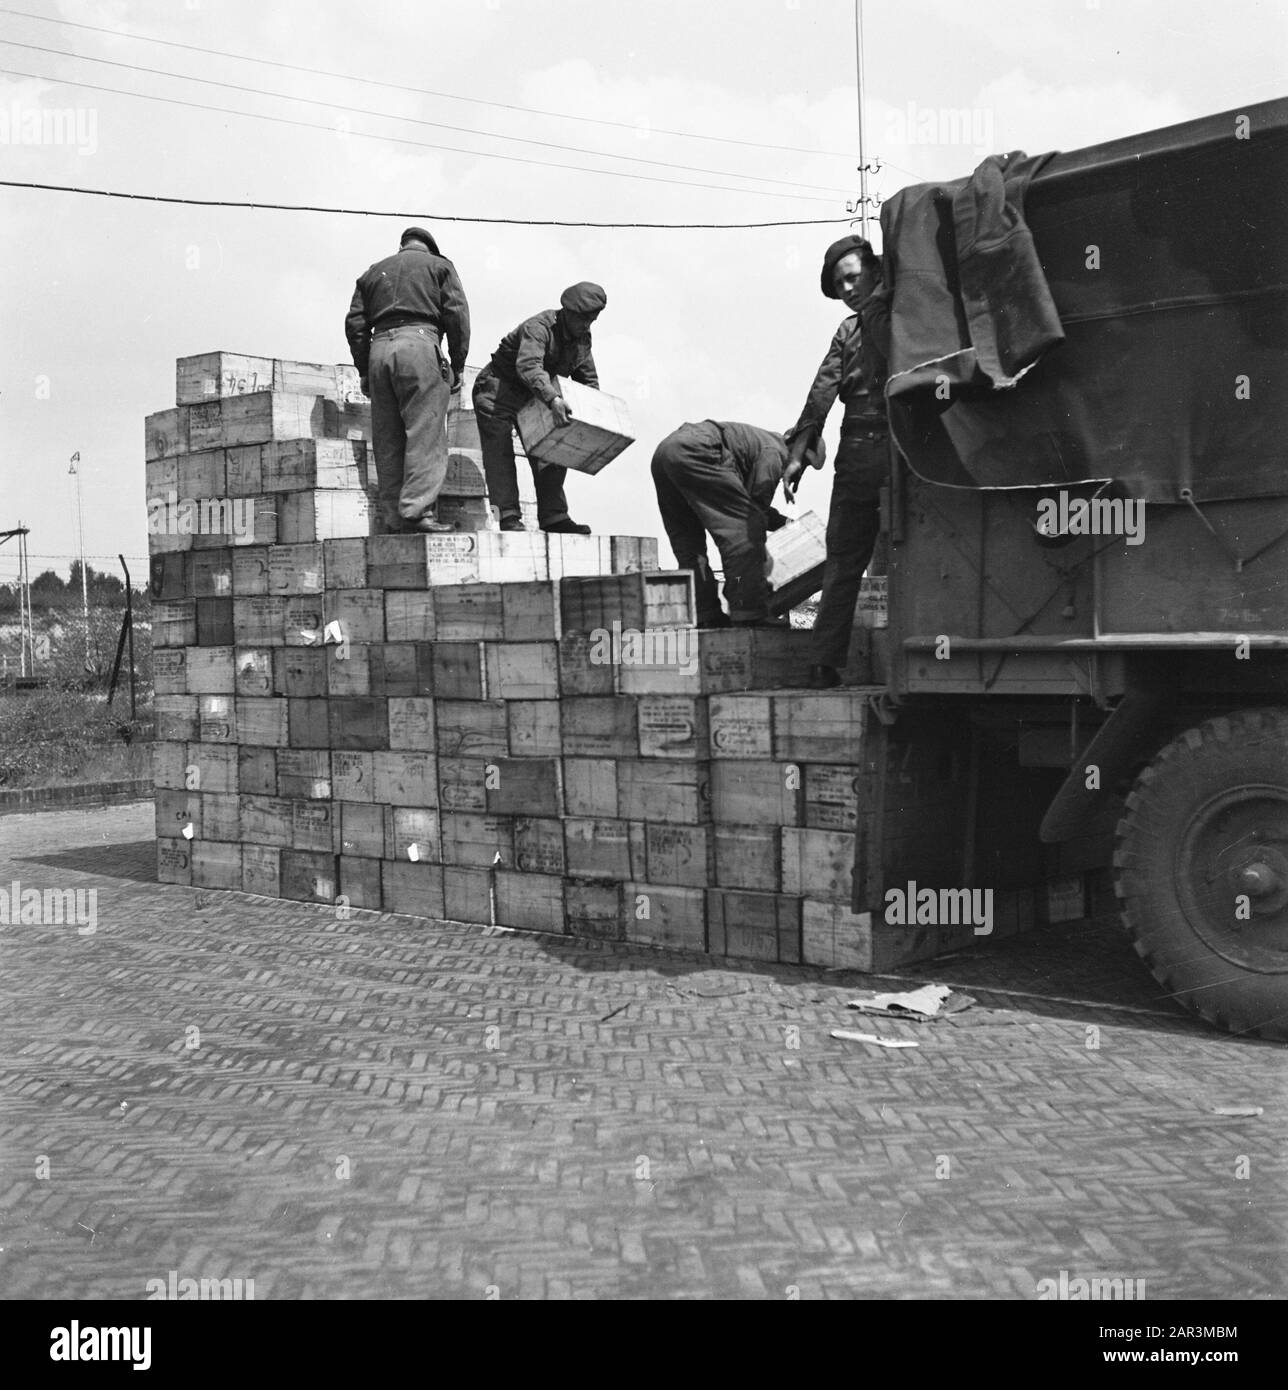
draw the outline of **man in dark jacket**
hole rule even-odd
[[[373,264],[358,280],[344,325],[353,360],[372,403],[372,434],[383,526],[386,531],[447,531],[455,528],[434,518],[436,502],[448,468],[446,420],[451,394],[459,389],[470,340],[469,311],[463,288],[452,263],[441,256],[432,235],[414,226],[403,233],[399,253]],[[438,343],[446,336],[450,366],[442,361]]]
[[[827,554],[822,595],[814,626],[814,659],[809,682],[815,689],[836,686],[846,663],[855,608],[863,575],[871,558],[880,528],[878,491],[888,478],[889,434],[883,394],[886,380],[890,333],[888,292],[881,287],[881,263],[866,240],[853,234],[834,243],[825,254],[820,286],[825,297],[843,300],[853,313],[840,324],[812,385],[798,423],[788,434],[792,457],[785,478],[785,492],[792,497],[809,447],[820,437],[830,409],[839,396],[845,407],[832,491],[826,537]]]
[[[592,354],[591,326],[607,303],[602,287],[583,281],[563,291],[560,310],[545,310],[525,320],[503,338],[474,385],[473,396],[490,504],[498,509],[501,531],[522,531],[513,439],[519,410],[534,397],[548,403],[559,425],[567,425],[572,415],[553,378],[560,375],[597,390],[599,382]],[[564,485],[567,470],[559,466],[541,466],[530,460],[537,497],[539,526],[546,532],[590,534],[590,526],[575,524],[569,517]]]
[[[767,619],[767,597],[765,536],[788,520],[770,505],[788,462],[788,449],[784,436],[744,423],[707,421],[684,424],[658,444],[651,465],[661,515],[679,568],[694,570],[697,626],[755,625]],[[713,535],[721,556],[728,616],[724,614],[707,558],[706,533]],[[822,465],[823,444],[819,439],[803,456],[803,462]]]

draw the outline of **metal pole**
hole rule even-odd
[[[20,630],[20,674],[24,677],[30,674],[34,676],[34,625],[31,609],[29,578],[27,563],[26,532],[20,520],[19,549]],[[29,646],[31,653],[31,670],[29,673],[27,664]]]
[[[861,235],[868,240],[868,180],[864,133],[864,110],[862,36],[863,27],[862,16],[862,0],[855,0],[855,38],[856,90],[860,185],[860,217]]]

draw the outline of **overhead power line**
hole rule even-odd
[[[119,68],[129,71],[226,89],[241,93],[315,106],[344,113],[397,121],[490,139],[496,139],[564,152],[688,172],[774,184],[789,188],[842,195],[845,190],[729,170],[677,164],[672,161],[651,159],[515,136],[503,135],[483,130],[316,99],[134,64],[79,54],[66,50],[0,38],[0,43],[17,48]]]
[[[338,215],[380,217],[487,225],[507,225],[537,227],[564,227],[598,229],[731,230],[831,225],[852,220],[847,217],[732,223],[607,222],[481,217],[447,214],[435,212],[358,209],[321,206],[188,198],[12,180],[0,180],[0,186],[32,190],[63,192],[91,196],[168,204],[268,211],[306,212]]]
[[[382,88],[520,113],[632,131],[638,135],[640,126],[628,122],[583,116],[451,93],[285,62],[126,32],[116,29],[41,16],[1,6],[0,13],[132,40],[217,57]],[[650,134],[706,141],[758,149],[850,159],[852,153],[829,150],[819,150],[750,141],[695,132],[649,127]]]
[[[836,198],[824,198],[808,194],[781,193],[766,189],[751,189],[664,178],[660,176],[623,171],[591,168],[488,151],[481,151],[437,144],[394,135],[381,135],[356,131],[344,131],[342,136],[401,144],[438,151],[564,170],[578,173],[659,183],[671,186],[730,192],[746,196],[788,198],[798,201],[834,202]],[[334,126],[259,113],[243,111],[152,94],[136,92],[70,79],[0,68],[3,74],[117,95],[306,129],[321,130],[334,137],[340,134]]]

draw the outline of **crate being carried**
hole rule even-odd
[[[572,412],[572,422],[566,426],[558,426],[551,408],[545,402],[533,399],[519,411],[517,419],[519,434],[527,457],[542,465],[555,465],[590,474],[596,474],[627,448],[635,439],[626,401],[562,377],[555,377],[556,386]]]

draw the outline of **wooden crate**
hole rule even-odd
[[[569,816],[563,822],[567,874],[571,877],[589,879],[608,879],[621,882],[644,877],[646,871],[645,824],[613,817],[589,818]]]
[[[610,696],[616,691],[617,668],[604,658],[605,647],[602,641],[592,638],[589,632],[573,631],[564,633],[559,642],[559,672],[560,688],[563,696]]]
[[[347,439],[300,439],[283,440],[263,447],[262,474],[265,492],[277,493],[309,491],[365,491],[375,480],[369,476],[367,446],[363,441]]]
[[[150,414],[145,419],[145,459],[150,462],[161,459],[174,458],[189,451],[188,421],[186,408],[180,407]]]
[[[189,886],[192,882],[191,855],[189,841],[182,839],[157,839],[157,876],[159,882]]]
[[[408,642],[371,644],[368,653],[368,665],[370,694],[384,698],[426,698],[432,676],[427,659],[423,663],[417,644]]]
[[[555,377],[555,385],[572,412],[573,420],[565,427],[558,426],[550,406],[535,397],[518,411],[517,427],[527,457],[539,464],[556,465],[591,474],[597,473],[627,448],[635,438],[626,401],[563,377]]]
[[[373,752],[361,750],[340,750],[332,749],[330,756],[331,790],[334,800],[356,803],[370,803],[375,801],[374,766]]]
[[[513,866],[522,872],[528,873],[561,875],[565,872],[564,839],[562,822],[557,818],[518,816],[513,822],[514,852]]]
[[[366,537],[372,535],[375,525],[375,508],[367,493],[360,490],[310,490],[280,494],[278,506],[278,539],[286,543],[308,542],[338,538]]]
[[[562,779],[566,814],[570,816],[598,818],[612,818],[618,815],[618,791],[617,764],[614,759],[590,759],[564,757],[562,764]]]
[[[175,456],[152,459],[145,461],[145,498],[150,502],[154,499],[177,502],[178,462]]]
[[[443,869],[444,897],[444,916],[447,921],[492,925],[492,879],[489,870],[445,865]]]
[[[232,551],[226,547],[191,552],[187,558],[187,587],[189,595],[195,598],[218,597],[231,597],[233,593],[233,568]]]
[[[328,701],[324,698],[310,698],[302,699],[290,698],[288,702],[288,745],[294,749],[329,749],[331,745],[330,720]]]
[[[716,760],[711,765],[712,818],[718,824],[773,826],[796,826],[803,823],[804,794],[803,773],[799,765],[766,761]]]
[[[546,538],[543,533],[470,532],[415,535],[373,536],[369,544],[369,582],[373,588],[422,590],[434,586],[477,582],[498,583],[543,580],[549,577],[546,555]]]
[[[475,642],[444,642],[436,640],[418,648],[418,655],[423,652],[429,658],[431,675],[425,692],[449,700],[482,700],[487,698],[486,673],[482,643]]]
[[[326,676],[328,697],[363,696],[368,697],[372,696],[368,650],[366,645],[358,644],[352,645],[326,646]]]
[[[626,939],[679,949],[702,952],[707,949],[705,889],[680,887],[633,881],[624,884],[623,907]]]
[[[149,561],[149,582],[150,596],[154,603],[158,601],[169,602],[180,601],[187,598],[188,558],[181,553],[153,554]]]
[[[239,646],[234,648],[234,668],[235,694],[242,697],[261,698],[271,697],[274,693],[273,664],[273,651],[271,647]]]
[[[709,756],[708,706],[706,698],[681,695],[641,695],[638,699],[639,754],[643,757],[706,760]]]
[[[495,759],[504,757],[509,753],[506,703],[499,700],[455,700],[438,698],[435,703],[436,743],[440,755],[453,758]]]
[[[234,793],[239,790],[237,748],[231,744],[226,746],[191,742],[187,745],[189,767],[196,770],[190,774],[194,789],[203,793]]]
[[[199,740],[204,743],[234,743],[238,742],[235,699],[234,695],[200,695],[198,701]]]
[[[369,802],[355,802],[343,801],[339,803],[340,815],[340,851],[342,855],[378,859],[389,857],[392,840],[392,820],[393,808]]]
[[[452,443],[449,435],[449,446],[447,470],[440,495],[455,498],[485,498],[487,494],[486,479],[480,446],[470,447]]]
[[[514,834],[512,818],[481,813],[443,810],[440,819],[441,853],[444,864],[482,868],[490,868],[497,864],[514,867]]]
[[[238,697],[236,710],[238,739],[243,745],[277,747],[288,747],[288,704],[284,698],[252,698]]]
[[[151,612],[151,629],[155,660],[160,657],[162,650],[173,650],[196,645],[196,617],[195,600],[182,600],[167,603],[153,602]],[[178,658],[181,663],[183,654],[180,649]]]
[[[444,918],[443,869],[441,865],[385,860],[382,865],[382,887],[384,910],[391,912],[437,920]]]
[[[201,829],[201,798],[200,793],[184,789],[157,789],[154,800],[156,836],[161,840],[178,840],[186,842],[199,837]]]
[[[558,649],[555,642],[498,642],[485,642],[486,687],[489,698],[509,700],[557,700],[560,695]]]
[[[188,695],[188,649],[179,645],[151,653],[151,686],[155,695]]]
[[[275,693],[296,698],[320,697],[326,694],[326,653],[322,648],[278,647],[273,653],[273,677]]]
[[[384,591],[386,639],[391,642],[425,642],[433,640],[436,635],[435,612],[431,593],[394,589]]]
[[[781,837],[779,828],[765,825],[743,825],[718,822],[715,827],[714,845],[715,869],[711,882],[724,888],[778,892],[781,884]]]
[[[188,786],[188,765],[187,740],[180,740],[153,741],[151,762],[154,785],[157,789],[182,790]],[[168,699],[180,699],[191,700],[193,709],[192,722],[196,722],[195,703],[196,697],[161,697]]]
[[[508,582],[500,586],[502,613],[502,637],[508,641],[555,641],[560,635],[559,607],[556,582],[548,580],[523,582]]]
[[[377,750],[389,748],[388,701],[378,697],[329,698],[329,730],[330,746],[335,749],[348,749]],[[408,767],[425,757],[425,753],[400,751],[390,757],[405,760]]]
[[[283,798],[331,799],[330,754],[325,750],[292,748],[277,751],[277,793]]]
[[[380,910],[383,902],[383,867],[380,861],[371,858],[341,855],[338,862],[339,874],[340,901],[349,907],[370,910]]]
[[[807,900],[802,903],[802,960],[807,964],[833,969],[849,969],[868,971],[873,970],[872,935],[872,916],[869,912],[853,913],[845,904]]]
[[[810,898],[817,901],[849,903],[852,897],[856,835],[843,832],[795,827],[786,827],[780,830],[782,859],[782,891],[790,895]]]
[[[438,756],[439,803],[444,811],[483,813],[487,812],[487,797],[486,786],[487,768],[491,765],[486,759],[446,757]]]
[[[176,462],[176,487],[179,498],[199,500],[224,498],[227,494],[226,458],[224,448],[211,448],[179,456]]]
[[[705,888],[714,881],[716,844],[713,827],[706,825],[682,825],[647,823],[645,830],[646,864],[645,877],[647,881],[660,884]]]
[[[327,625],[340,624],[341,643],[356,644],[383,643],[385,639],[385,611],[384,596],[380,590],[364,589],[331,590],[325,595],[324,614]]]
[[[180,406],[226,396],[273,390],[274,385],[274,359],[222,352],[212,352],[178,359],[176,365],[176,403]]]
[[[299,850],[324,851],[334,853],[339,850],[339,829],[334,801],[297,800],[292,803],[292,849]]]
[[[433,607],[435,636],[440,640],[461,641],[490,639],[499,641],[503,635],[502,586],[496,583],[467,583],[459,585],[442,586],[430,592]]]
[[[693,575],[688,571],[657,571],[600,574],[560,579],[560,611],[562,631],[612,632],[616,623],[624,633],[628,628],[638,633],[655,628],[692,627],[694,619]]]
[[[398,806],[428,807],[438,805],[438,782],[436,760],[432,753],[400,750],[396,751],[377,751],[374,756],[376,802]]]
[[[768,761],[777,757],[774,747],[772,718],[773,704],[770,695],[730,694],[711,696],[709,704],[709,729],[711,756],[716,759],[740,759]]]
[[[246,445],[225,449],[226,482],[228,495],[232,497],[259,497],[266,493],[263,468],[263,445]]]
[[[611,561],[613,574],[624,574],[642,571],[655,571],[659,569],[659,547],[656,537],[611,536]]]
[[[868,687],[836,689],[815,694],[799,693],[773,695],[773,757],[780,760],[801,762],[862,763],[865,759],[864,738],[867,726],[868,699],[873,692]]]
[[[268,593],[277,595],[322,594],[326,586],[322,543],[317,541],[294,544],[279,544],[268,547]]]
[[[368,562],[368,542],[366,537],[345,537],[323,540],[325,582],[327,590],[365,590],[369,588],[367,580]]]
[[[439,813],[436,808],[395,806],[392,811],[392,859],[415,863],[441,863],[439,823]]]
[[[498,924],[515,928],[554,933],[564,933],[563,879],[559,877],[497,869],[494,874],[495,884],[496,918]]]
[[[388,703],[389,749],[425,752],[433,752],[436,748],[435,721],[435,702],[429,697],[390,697]]]
[[[286,596],[283,601],[283,641],[286,646],[320,647],[324,644],[324,601],[321,595]]]
[[[546,536],[546,546],[548,577],[552,580],[561,580],[573,577],[611,574],[611,543],[609,538],[574,534],[551,533]]]
[[[569,934],[599,940],[620,941],[624,939],[624,924],[621,883],[595,882],[566,878],[564,882],[564,896],[566,929]]]
[[[505,705],[509,752],[515,757],[560,757],[563,752],[560,723],[560,708],[558,700],[506,700]]]
[[[248,848],[253,845],[288,849],[292,844],[294,820],[294,802],[287,798],[242,794],[240,798],[240,820],[242,837]]]
[[[557,817],[562,813],[559,760],[554,758],[507,758],[494,759],[486,765],[484,783],[486,808],[489,813]]]
[[[268,594],[268,552],[270,547],[254,546],[233,550],[233,594],[235,599]]]
[[[167,741],[173,741],[179,745],[199,738],[199,718],[197,700],[202,697],[182,695],[155,695],[154,700],[154,748],[164,747]]]
[[[768,609],[771,614],[784,614],[821,589],[826,558],[826,524],[815,512],[809,510],[766,537],[766,577],[769,590]]]
[[[323,852],[282,849],[280,859],[281,898],[299,901],[334,904],[338,888],[338,865],[337,856]]]
[[[187,417],[187,452],[217,447],[233,447],[273,441],[344,436],[347,432],[347,422],[334,407],[320,398],[272,391],[264,391],[206,401],[183,407]]]
[[[267,747],[254,747],[239,745],[237,749],[237,785],[240,794],[275,797],[278,789],[277,750]]]
[[[206,841],[194,841],[190,852],[192,876],[191,881],[193,887],[228,890],[240,890],[242,886],[242,846],[238,843],[221,843]]]
[[[708,948],[712,955],[793,964],[801,963],[802,900],[775,893],[747,892],[712,889],[707,892]]]
[[[810,828],[843,831],[853,834],[857,828],[859,815],[873,811],[874,781],[861,768],[851,764],[815,763],[804,766],[805,811],[803,824]]]
[[[710,823],[711,817],[709,764],[705,762],[652,759],[646,760],[620,759],[617,764],[619,814],[622,818],[693,825]]]
[[[628,696],[583,697],[579,696],[561,700],[561,736],[565,755],[577,757],[600,758],[635,758],[639,756],[638,706],[636,698]]]
[[[285,639],[285,621],[287,601],[284,597],[266,594],[233,598],[233,637],[237,645],[272,647],[281,646]]]

